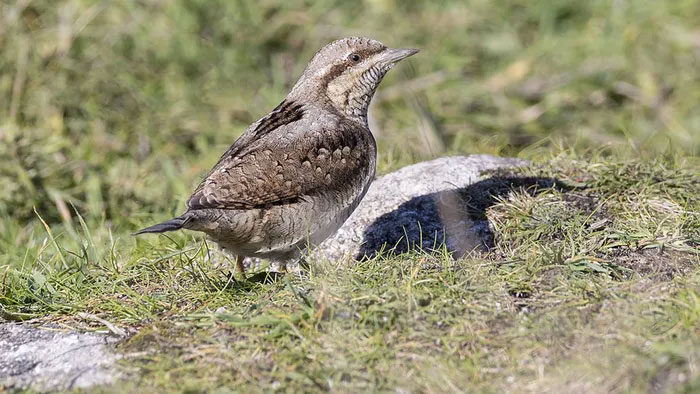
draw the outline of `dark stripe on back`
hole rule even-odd
[[[303,106],[302,104],[297,104],[294,102],[285,100],[260,122],[253,132],[257,138],[265,135],[278,128],[301,119],[304,115]]]
[[[302,119],[304,112],[302,104],[296,104],[292,101],[285,100],[276,107],[272,112],[262,119],[256,128],[252,132],[252,139],[248,140],[248,144],[252,141],[271,132],[277,128],[296,121]],[[219,166],[224,160],[237,155],[241,150],[245,148],[245,145],[240,145],[241,137],[230,146],[204,178],[206,180]],[[244,134],[242,138],[246,136]],[[202,183],[200,187],[204,184]]]

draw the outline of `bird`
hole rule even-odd
[[[348,37],[331,42],[317,52],[287,96],[271,112],[255,122],[228,148],[190,196],[183,214],[170,220],[137,231],[134,235],[174,231],[184,229],[203,232],[226,252],[234,256],[238,270],[245,279],[244,257],[257,257],[276,262],[286,271],[286,263],[300,259],[301,254],[312,245],[317,245],[340,228],[363,198],[375,176],[377,156],[376,142],[369,128],[367,113],[370,102],[379,84],[388,71],[398,62],[420,51],[409,48],[391,48],[374,39],[362,37]]]

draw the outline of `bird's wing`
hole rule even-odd
[[[338,185],[347,184],[356,177],[374,167],[374,141],[370,133],[358,125],[321,119],[311,119],[301,106],[283,102],[269,115],[257,122],[232,145],[192,194],[187,204],[190,210],[215,208],[222,209],[247,209],[291,202],[322,188],[332,188]]]

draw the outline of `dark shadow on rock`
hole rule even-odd
[[[417,250],[432,252],[439,252],[444,246],[456,259],[474,250],[486,251],[493,246],[494,238],[490,230],[486,214],[487,209],[496,203],[498,198],[514,190],[522,190],[534,195],[549,189],[568,191],[574,189],[553,178],[531,177],[495,176],[464,187],[418,196],[402,204],[395,210],[379,217],[364,231],[362,244],[355,258],[361,260],[379,255],[395,255]]]

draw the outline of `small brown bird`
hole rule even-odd
[[[244,273],[242,261],[245,256],[267,258],[283,264],[298,257],[308,246],[320,243],[339,228],[359,204],[374,177],[376,168],[376,145],[368,125],[367,113],[370,100],[383,77],[397,62],[419,51],[415,49],[392,49],[373,39],[352,37],[341,39],[326,45],[315,55],[298,81],[284,100],[270,113],[248,127],[244,134],[227,150],[193,193],[187,203],[187,211],[179,217],[141,230],[134,234],[165,232],[186,229],[204,232],[225,250],[235,255],[239,270]]]

